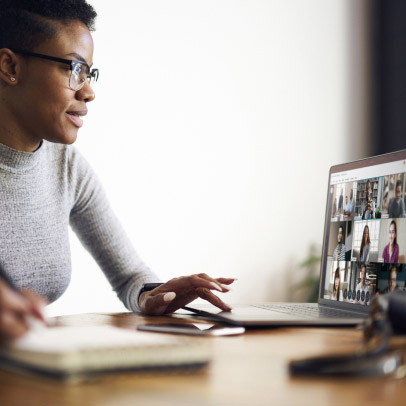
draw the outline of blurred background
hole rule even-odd
[[[405,73],[406,3],[402,1],[326,0],[115,0],[89,0],[99,14],[96,25],[94,66],[100,69],[96,101],[92,103],[76,144],[96,171],[118,216],[141,257],[162,280],[193,273],[205,272],[213,276],[231,276],[239,279],[224,299],[228,303],[259,301],[306,300],[318,276],[329,167],[335,164],[404,148],[406,89]],[[108,312],[125,310],[98,267],[71,232],[73,269],[71,286],[60,299],[48,307],[48,315],[88,312]]]

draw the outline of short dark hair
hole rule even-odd
[[[398,187],[402,188],[402,184],[401,180],[397,180],[395,188],[395,192],[397,188]]]
[[[97,14],[93,7],[83,0],[0,0],[0,48],[6,48],[31,51],[39,44],[45,40],[54,38],[58,32],[58,27],[53,23],[58,22],[64,24],[68,24],[76,20],[81,21],[91,31],[95,31],[95,19]]]

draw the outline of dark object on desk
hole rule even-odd
[[[379,376],[394,375],[398,377],[406,377],[406,349],[393,351],[389,349],[389,339],[395,335],[406,335],[406,291],[396,291],[386,295],[376,296],[372,303],[370,316],[364,326],[364,346],[360,351],[347,355],[336,355],[315,357],[293,361],[289,365],[289,370],[292,375],[330,376]]]
[[[224,326],[207,324],[195,324],[146,324],[137,326],[137,330],[145,331],[165,333],[180,334],[192,335],[197,336],[224,336],[237,335],[245,333],[245,328],[243,327]]]
[[[317,357],[291,362],[289,366],[290,373],[294,375],[311,376],[334,376],[339,377],[385,376],[395,374],[404,364],[405,360],[401,351],[393,352],[373,356],[365,354],[353,354],[346,356],[337,356]]]
[[[381,295],[375,297],[372,303],[370,316],[365,323],[364,328],[364,335],[366,340],[368,340],[374,336],[382,330],[387,330],[389,335],[406,335],[406,291],[394,291],[392,293]]]
[[[378,298],[378,303],[382,303],[382,300],[387,301],[387,318],[391,325],[394,335],[406,335],[406,291],[395,291],[388,295],[383,295]]]

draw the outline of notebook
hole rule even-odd
[[[201,341],[124,329],[111,326],[91,326],[75,327],[69,326],[35,329],[24,336],[0,348],[0,367],[17,371],[73,380],[78,380],[95,376],[100,374],[132,370],[159,369],[194,367],[199,367],[208,363],[210,356],[207,345]]]
[[[221,312],[208,305],[187,306],[187,310],[208,318],[242,326],[322,326],[355,325],[360,323],[369,315],[369,307],[374,296],[397,290],[405,290],[406,272],[405,260],[406,256],[406,150],[396,152],[331,167],[329,171],[322,255],[321,264],[318,303],[261,303],[246,305],[235,305],[231,312]]]

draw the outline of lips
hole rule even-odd
[[[87,110],[78,110],[76,111],[67,111],[66,113],[67,117],[77,128],[81,128],[83,125],[83,120],[80,118],[87,114]]]

